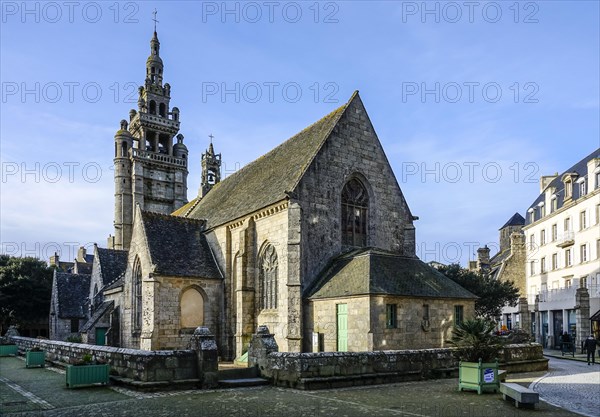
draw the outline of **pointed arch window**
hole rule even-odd
[[[142,324],[142,274],[141,263],[138,257],[134,263],[132,285],[132,314],[133,328],[138,331],[141,330]]]
[[[362,247],[367,246],[368,222],[369,198],[367,190],[361,182],[357,179],[351,179],[344,187],[342,193],[342,217],[341,221],[342,231],[342,244],[347,246]]]
[[[156,102],[153,100],[151,100],[149,104],[149,112],[150,114],[155,115],[156,113]],[[154,80],[154,75],[153,77],[153,82]]]
[[[276,251],[273,245],[268,244],[263,251],[259,261],[260,269],[260,274],[259,278],[260,282],[260,309],[277,309],[278,275],[278,259]]]

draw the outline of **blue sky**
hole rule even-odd
[[[64,258],[73,258],[73,247],[97,242],[103,247],[113,226],[112,136],[137,100],[137,85],[142,85],[153,27],[152,11],[157,8],[165,81],[172,85],[172,105],[181,109],[182,132],[190,152],[189,199],[196,196],[200,179],[200,156],[213,133],[216,151],[223,153],[224,176],[251,161],[342,104],[358,89],[412,211],[417,217],[417,253],[425,260],[467,263],[477,246],[488,244],[494,253],[500,226],[517,211],[522,214],[539,193],[538,176],[564,170],[599,147],[599,3],[595,1],[488,2],[404,2],[400,1],[286,2],[167,2],[28,2],[2,2],[1,49],[1,159],[2,163],[0,228],[2,252],[47,257],[60,247]]]

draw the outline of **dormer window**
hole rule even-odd
[[[570,179],[566,181],[565,182],[565,198],[571,198],[572,196],[572,189],[573,189],[572,185],[572,181]]]
[[[528,212],[530,223],[533,223],[535,220],[535,212],[533,208],[529,208],[528,211]]]
[[[585,177],[582,177],[576,181],[579,185],[579,197],[581,197],[587,194],[587,183],[585,179]]]
[[[557,195],[555,194],[554,193],[551,197],[551,213],[555,212],[556,211],[558,207],[557,208],[558,202]]]
[[[544,217],[545,215],[545,203],[543,202],[539,202],[538,205],[540,212],[540,218]]]

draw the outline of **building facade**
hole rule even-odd
[[[561,174],[540,177],[540,194],[528,208],[524,229],[527,255],[526,268],[528,305],[534,314],[536,340],[549,348],[559,347],[562,333],[567,332],[580,344],[591,331],[590,316],[600,310],[600,149],[598,149]]]
[[[179,110],[169,110],[170,86],[162,85],[163,65],[159,55],[157,33],[153,33],[145,86],[140,88],[139,110],[131,110],[129,122],[123,120],[115,138],[115,234],[109,240],[109,251],[120,259],[121,269],[108,275],[102,261],[109,252],[96,248],[98,262],[94,263],[88,320],[83,329],[89,342],[103,339],[106,344],[150,350],[186,348],[195,327],[206,326],[215,334],[222,359],[243,357],[251,337],[260,325],[267,325],[273,333],[281,351],[394,349],[444,346],[454,324],[473,316],[476,297],[415,256],[415,221],[357,91],[348,102],[225,179],[221,178],[221,155],[215,152],[212,142],[202,157],[202,175],[198,196],[186,204],[187,178],[187,151],[180,134],[176,145],[171,142],[179,127]],[[356,269],[352,291],[344,291],[347,261]]]

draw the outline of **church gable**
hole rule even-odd
[[[331,133],[323,144],[295,189],[293,197],[302,208],[302,248],[304,264],[304,274],[303,286],[307,286],[328,263],[330,259],[352,248],[369,246],[376,247],[405,256],[415,256],[415,236],[412,215],[360,97],[356,92],[349,101]]]

